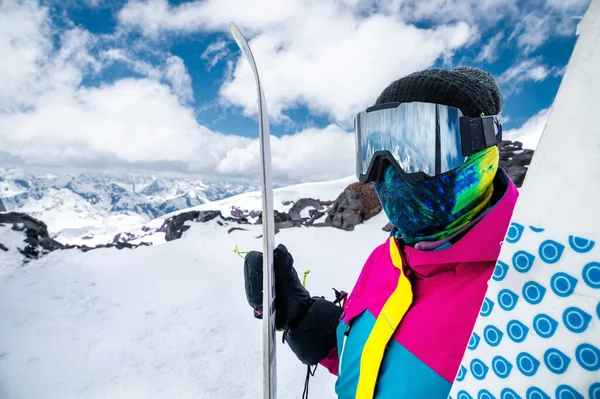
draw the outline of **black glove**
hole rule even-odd
[[[276,326],[277,331],[284,331],[284,339],[296,355],[304,364],[315,365],[327,356],[330,351],[336,344],[336,337],[335,332],[343,309],[320,297],[311,298],[309,292],[303,287],[293,266],[294,260],[285,247],[280,244],[274,251],[275,288]],[[253,309],[257,318],[262,318],[263,253],[252,251],[246,255],[244,265],[244,273],[246,294],[248,302]]]
[[[276,308],[276,330],[283,331],[295,327],[300,319],[306,314],[313,302],[308,291],[303,287],[293,265],[294,261],[284,245],[280,244],[274,251],[275,288],[276,292],[275,304]],[[246,254],[244,265],[244,271],[246,294],[248,302],[255,311],[255,317],[262,318],[263,306],[263,253],[255,251]]]

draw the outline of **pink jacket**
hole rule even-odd
[[[504,196],[461,239],[446,249],[422,251],[407,246],[402,248],[390,243],[391,238],[373,251],[363,268],[358,280],[347,301],[337,331],[337,346],[321,364],[337,375],[336,392],[339,398],[355,398],[361,374],[361,356],[366,342],[384,305],[398,284],[400,269],[393,264],[390,252],[399,249],[403,270],[409,281],[413,297],[410,306],[387,344],[377,376],[375,398],[446,399],[468,342],[500,250],[518,195],[516,187],[504,173],[498,173],[496,189],[505,188]]]

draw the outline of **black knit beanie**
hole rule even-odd
[[[491,74],[472,67],[458,67],[451,70],[433,69],[420,71],[404,77],[390,84],[381,94],[375,104],[394,102],[410,102],[415,101],[441,104],[459,108],[465,116],[476,117],[482,114],[489,115],[499,114],[503,107],[503,98],[499,88]]]

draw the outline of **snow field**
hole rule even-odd
[[[21,267],[20,258],[0,250],[0,398],[14,399],[123,398],[259,398],[262,391],[262,322],[254,318],[245,297],[243,282],[243,260],[232,251],[236,245],[243,251],[262,249],[261,226],[241,226],[250,229],[227,234],[227,229],[214,221],[204,224],[196,223],[181,239],[162,245],[131,250],[102,249],[84,253],[75,250],[57,251]],[[332,287],[350,291],[364,262],[375,246],[385,241],[387,234],[380,229],[387,221],[383,212],[351,233],[331,228],[286,228],[276,235],[276,243],[284,243],[293,255],[299,275],[309,268],[307,287],[313,294],[333,298]],[[278,389],[280,398],[299,398],[302,393],[306,370],[278,335]],[[310,383],[310,398],[335,398],[334,389],[335,377],[320,367]],[[0,241],[6,244],[5,237],[22,234],[6,229],[0,231]]]

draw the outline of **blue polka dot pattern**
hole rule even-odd
[[[506,276],[508,272],[509,268],[509,266],[505,263],[501,261],[498,261],[494,270],[492,277],[495,281],[502,281]]]
[[[543,390],[537,387],[531,387],[527,390],[526,395],[526,399],[551,399]]]
[[[529,331],[529,328],[521,322],[517,320],[511,320],[507,325],[507,333],[510,339],[515,342],[519,343],[523,342],[526,338]]]
[[[486,297],[483,302],[480,314],[483,317],[488,317],[492,312],[494,306],[494,302],[490,299]]]
[[[497,376],[501,378],[507,378],[510,374],[513,367],[511,363],[507,361],[504,357],[500,356],[495,356],[492,361],[492,369]]]
[[[528,281],[523,287],[522,293],[525,300],[532,305],[536,305],[540,303],[543,299],[546,292],[546,288],[542,286],[542,285],[538,283],[533,281]]]
[[[600,382],[595,382],[589,387],[588,394],[588,398],[591,399],[600,399]]]
[[[600,289],[600,262],[592,262],[583,267],[582,277],[585,283],[589,286],[595,289]]]
[[[500,291],[498,295],[498,302],[500,307],[504,310],[509,311],[514,309],[517,303],[519,296],[510,290],[506,289]]]
[[[522,399],[515,391],[509,388],[506,388],[501,391],[501,399]]]
[[[552,240],[546,240],[539,246],[538,253],[540,257],[544,262],[549,264],[553,264],[557,263],[560,259],[564,250],[564,245]]]
[[[563,316],[563,322],[566,328],[570,331],[574,333],[583,333],[587,328],[593,317],[582,310],[576,307],[569,307],[564,311]]]
[[[473,399],[473,398],[468,392],[464,391],[460,391],[457,395],[457,399]]]
[[[535,256],[530,253],[526,251],[519,251],[514,254],[512,260],[512,264],[515,270],[521,273],[526,273],[530,271],[533,266],[535,260]]]
[[[569,244],[571,248],[575,251],[579,253],[586,253],[592,250],[595,244],[595,242],[594,241],[579,237],[571,236],[569,236]]]
[[[488,390],[482,389],[484,390],[480,390],[478,394],[477,399],[496,399],[494,395],[492,395]]]
[[[594,346],[590,344],[585,343],[578,346],[575,353],[576,359],[580,366],[586,370],[594,372],[600,370],[600,350]]]
[[[478,347],[480,340],[480,338],[478,334],[474,333],[472,333],[470,340],[468,344],[468,349],[473,350],[474,350]]]
[[[449,394],[456,399],[470,399],[600,399],[600,247],[594,244],[600,236],[587,236],[581,232],[572,233],[545,228],[535,222],[521,223],[517,220],[511,224],[488,284],[488,288],[457,376]]]
[[[485,379],[489,369],[489,367],[483,363],[480,359],[475,359],[471,362],[470,369],[472,374],[476,379],[481,380]]]
[[[531,376],[535,375],[539,367],[540,363],[537,359],[535,359],[532,355],[528,353],[522,352],[517,357],[517,367],[522,374],[527,376]]]
[[[562,272],[560,272],[553,275],[550,284],[552,289],[555,294],[561,297],[567,297],[571,295],[574,291],[576,287],[577,283],[577,279],[569,274]]]
[[[554,348],[551,348],[546,351],[544,355],[544,362],[546,366],[552,373],[557,374],[561,374],[565,373],[568,368],[571,361],[569,357],[559,350]]]
[[[540,314],[535,317],[533,321],[533,326],[534,330],[540,337],[545,338],[551,338],[554,334],[558,326],[558,322],[549,316],[545,314]]]
[[[500,343],[504,334],[501,330],[494,326],[487,326],[484,330],[484,338],[487,344],[491,346],[498,346]]]
[[[583,395],[582,395],[576,390],[572,387],[568,385],[561,385],[557,387],[555,395],[556,399],[585,399]]]
[[[509,228],[505,239],[508,243],[512,244],[517,243],[520,239],[522,235],[524,230],[524,226],[517,223],[512,223]]]

